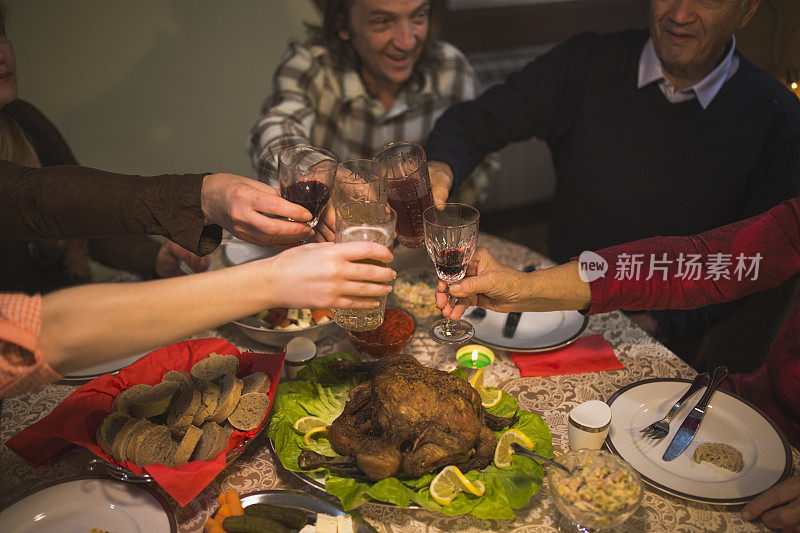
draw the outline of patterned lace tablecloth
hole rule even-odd
[[[537,378],[521,378],[516,367],[505,352],[498,351],[496,360],[487,379],[489,385],[497,386],[516,397],[522,408],[540,414],[551,428],[555,453],[568,451],[566,415],[573,406],[590,399],[607,399],[621,387],[642,379],[654,377],[692,378],[696,372],[667,349],[635,326],[620,312],[591,317],[584,335],[603,334],[624,366],[624,370]],[[198,531],[216,505],[215,499],[221,490],[237,489],[240,494],[267,489],[291,489],[303,491],[335,503],[335,499],[306,484],[282,468],[261,435],[197,497],[183,509],[165,494],[176,515],[180,531]],[[517,511],[515,520],[482,520],[469,516],[451,517],[423,510],[409,510],[370,504],[362,505],[357,511],[380,532],[487,531],[557,531],[559,516],[546,483],[525,507]],[[739,515],[739,508],[700,504],[680,499],[647,487],[642,506],[618,531],[698,531],[733,532],[766,530],[762,525],[744,522]],[[3,445],[0,451],[0,509],[21,494],[58,479],[85,473],[90,454],[83,450],[71,449],[35,470]],[[45,416],[78,386],[60,383],[47,386],[37,391],[1,401],[0,439],[4,442],[23,428]],[[547,264],[542,256],[522,246],[482,233],[479,244],[488,249],[502,262],[519,268],[529,263]],[[429,339],[421,327],[406,350],[426,365],[446,369],[454,367],[453,349],[440,346]],[[265,347],[247,338],[235,326],[227,325],[193,337],[222,337],[244,350],[264,351]],[[344,333],[340,332],[318,343],[319,354],[353,350]],[[398,253],[398,268],[427,261],[423,251]],[[793,450],[795,470],[800,466],[800,454]],[[211,264],[221,265],[221,254],[215,253]]]

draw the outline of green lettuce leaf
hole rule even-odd
[[[337,475],[323,468],[314,472],[324,474],[326,491],[339,498],[345,510],[350,510],[370,500],[380,501],[403,507],[413,504],[449,515],[471,514],[482,519],[514,519],[514,510],[522,507],[540,490],[544,472],[539,464],[527,457],[514,456],[510,467],[501,470],[491,464],[482,471],[472,471],[465,473],[468,480],[481,480],[486,488],[484,495],[479,497],[460,492],[447,507],[438,505],[430,494],[429,487],[435,473],[409,479],[389,478],[373,483]],[[328,368],[328,362],[338,358],[359,361],[355,356],[342,352],[315,359],[299,373],[301,380],[282,382],[279,386],[267,434],[273,440],[276,453],[285,468],[295,472],[303,472],[296,463],[300,450],[309,449],[328,456],[337,455],[324,434],[317,436],[309,447],[303,441],[303,435],[293,428],[294,421],[304,416],[316,416],[331,423],[343,410],[350,389],[368,378],[365,374],[338,378]],[[512,426],[527,435],[535,444],[535,451],[546,457],[552,457],[552,439],[549,428],[543,419],[536,414],[520,409],[515,398],[503,392],[500,402],[487,410],[492,414],[506,417],[519,416],[519,421]],[[465,380],[468,374],[460,367],[451,373]],[[497,439],[509,428],[495,432]]]

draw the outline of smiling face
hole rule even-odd
[[[13,47],[6,35],[4,21],[0,20],[0,107],[8,104],[14,101],[17,97],[17,83],[15,57]]]
[[[361,74],[369,91],[377,94],[386,91],[396,94],[402,85],[409,80],[420,57],[429,34],[430,20],[430,0],[353,0],[348,12],[348,22],[339,32],[339,36],[342,40],[351,42],[361,63]]]
[[[650,0],[650,29],[656,53],[661,60],[666,74],[675,87],[679,89],[688,87],[701,80],[713,70],[722,58],[734,32],[746,25],[755,12],[761,0]]]

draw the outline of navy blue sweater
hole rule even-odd
[[[437,122],[425,145],[429,159],[444,161],[453,169],[456,187],[487,154],[511,143],[535,136],[546,141],[552,153],[557,179],[547,242],[550,255],[561,263],[585,250],[593,250],[656,235],[692,235],[757,214],[798,193],[800,182],[800,101],[784,87],[745,58],[705,111],[696,99],[676,104],[668,102],[655,83],[637,89],[638,60],[649,33],[639,29],[601,36],[592,32],[571,38],[475,99],[450,108]]]

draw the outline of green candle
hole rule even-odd
[[[463,347],[458,350],[456,355],[458,363],[463,366],[474,369],[483,368],[493,363],[494,359],[494,353],[488,348],[481,345],[469,345]]]

